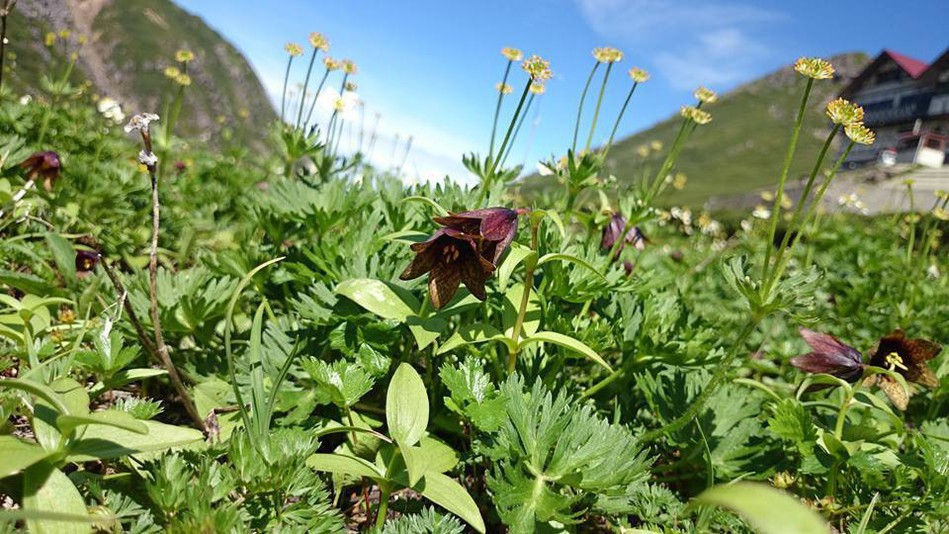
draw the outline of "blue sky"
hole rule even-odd
[[[624,72],[635,65],[652,72],[652,79],[638,89],[617,137],[634,133],[676,112],[681,104],[690,102],[692,88],[703,84],[721,93],[806,55],[828,56],[843,51],[865,51],[873,56],[885,47],[929,62],[948,47],[946,3],[942,0],[894,2],[879,0],[792,1],[662,0],[405,1],[361,0],[316,1],[176,0],[179,5],[202,18],[244,52],[278,106],[286,60],[283,44],[291,40],[305,45],[308,33],[319,30],[331,39],[331,57],[353,59],[359,65],[358,94],[365,103],[367,125],[378,112],[380,138],[372,157],[379,166],[398,165],[407,135],[415,138],[404,171],[408,179],[437,179],[446,174],[459,181],[470,181],[459,161],[463,152],[487,150],[495,99],[494,84],[500,81],[505,63],[498,50],[509,45],[550,60],[555,76],[525,123],[509,163],[525,163],[531,170],[539,158],[563,153],[571,140],[579,94],[593,64],[591,50],[598,46],[616,46],[627,55],[612,73],[595,142],[604,141],[630,84]],[[302,80],[306,70],[304,58],[297,58],[292,79]],[[512,71],[512,85],[521,89],[525,74]],[[512,112],[516,94],[506,98],[508,115]],[[402,145],[393,152],[395,135]]]

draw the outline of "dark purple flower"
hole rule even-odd
[[[805,340],[811,347],[813,352],[792,358],[790,362],[793,366],[803,371],[816,374],[821,373],[828,374],[853,383],[862,376],[864,366],[862,362],[862,357],[859,351],[843,343],[833,336],[803,328],[799,331]]]
[[[181,161],[176,161],[174,165],[175,170],[177,174],[180,174],[187,170],[187,165],[185,162]]]
[[[451,300],[462,282],[472,294],[481,300],[486,299],[485,282],[493,273],[500,259],[516,234],[519,211],[502,208],[491,208],[451,214],[433,219],[443,226],[425,242],[416,243],[411,246],[416,255],[412,262],[399,277],[403,280],[410,280],[429,273],[429,290],[431,300],[436,309],[440,309]]]
[[[617,212],[612,214],[609,224],[603,228],[601,242],[601,248],[608,251],[613,249],[616,243],[620,238],[627,224],[627,219]],[[621,252],[626,245],[631,245],[638,250],[644,250],[646,238],[638,228],[634,226],[626,231],[624,242],[620,244],[617,249],[614,257],[618,257]]]
[[[88,250],[77,250],[75,260],[75,266],[76,272],[81,274],[90,273],[95,270],[99,262],[100,256],[97,252]]]
[[[61,169],[61,164],[60,159],[57,153],[52,151],[34,153],[18,165],[23,169],[26,170],[28,179],[36,180],[38,177],[42,179],[44,184],[44,188],[49,192],[52,188],[53,184],[59,177]]]
[[[869,365],[889,369],[902,375],[908,381],[932,388],[938,388],[940,383],[938,378],[927,362],[940,353],[941,346],[931,341],[920,339],[908,339],[902,330],[897,329],[889,335],[882,337],[871,352]],[[868,381],[880,387],[895,406],[901,410],[906,410],[909,400],[909,395],[902,385],[887,375],[877,374],[870,377]]]

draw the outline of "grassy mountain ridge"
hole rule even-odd
[[[803,88],[803,79],[789,66],[739,87],[721,96],[718,102],[704,106],[713,116],[712,123],[700,127],[694,132],[680,156],[676,170],[686,174],[688,182],[684,190],[678,191],[670,188],[663,199],[663,203],[699,207],[711,196],[741,194],[777,182]],[[838,71],[834,79],[815,82],[789,178],[793,179],[807,172],[829,131],[830,124],[824,116],[824,106],[870,61],[865,53],[846,53],[829,58]],[[640,177],[644,166],[652,174],[658,169],[679,128],[681,119],[677,113],[662,122],[617,142],[611,150],[605,168],[622,182]],[[529,197],[555,187],[550,177],[530,176],[523,180],[522,192]],[[653,141],[661,141],[665,148],[644,158],[637,154],[638,148]],[[631,109],[635,114],[635,97]]]
[[[58,76],[71,51],[77,52],[79,58],[73,82],[90,81],[92,93],[117,99],[127,114],[143,111],[161,112],[175,87],[162,73],[166,67],[175,66],[174,55],[178,49],[189,49],[196,55],[188,70],[193,83],[185,92],[185,99],[177,133],[219,145],[221,140],[209,136],[222,130],[217,124],[222,118],[230,125],[238,139],[260,139],[252,130],[256,125],[268,124],[276,115],[258,78],[241,53],[199,18],[186,12],[169,0],[38,0],[18,3],[9,24],[10,51],[15,55],[5,81],[16,94],[25,93],[43,97],[42,75]],[[70,45],[47,47],[43,39],[48,32],[71,31]],[[75,40],[78,35],[86,36],[87,42],[81,45]]]

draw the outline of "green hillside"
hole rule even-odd
[[[260,135],[251,130],[274,119],[274,111],[259,80],[241,53],[199,18],[188,13],[168,0],[52,0],[48,2],[20,2],[13,13],[9,26],[8,66],[5,83],[17,95],[26,93],[41,99],[47,96],[42,81],[44,75],[54,78],[59,76],[71,53],[76,52],[79,59],[72,80],[76,83],[88,80],[92,86],[89,92],[118,100],[126,114],[142,111],[162,112],[164,104],[177,87],[162,73],[166,67],[176,66],[175,52],[180,49],[191,50],[196,55],[188,70],[193,83],[187,90],[177,134],[196,138],[220,146],[223,140],[213,137],[224,130],[217,124],[221,116],[230,125],[235,137],[248,140],[253,145]],[[44,42],[46,33],[69,30],[70,36],[50,47]],[[79,44],[79,36],[85,37],[85,43]]]
[[[699,207],[711,196],[740,194],[771,184],[776,184],[803,88],[803,80],[788,67],[742,86],[722,96],[719,101],[706,107],[713,115],[713,122],[698,129],[692,136],[679,158],[677,172],[685,173],[688,179],[686,188],[678,192],[670,187],[662,203]],[[825,105],[869,61],[865,53],[851,53],[836,56],[830,59],[837,69],[838,77],[814,84],[804,128],[798,144],[798,157],[791,168],[790,178],[795,178],[809,171],[814,158],[806,156],[817,153],[828,132],[829,124],[823,114]],[[641,176],[644,164],[652,173],[658,169],[665,155],[665,150],[643,158],[637,154],[638,147],[659,140],[668,149],[678,129],[682,119],[676,114],[668,119],[618,142],[610,152],[606,168],[622,182]],[[530,176],[523,181],[522,192],[528,196],[550,187],[549,178]]]

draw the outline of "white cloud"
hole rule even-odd
[[[677,89],[687,89],[700,85],[727,86],[747,79],[760,70],[760,62],[768,57],[770,49],[754,35],[756,29],[780,22],[786,16],[782,13],[756,6],[719,1],[675,0],[576,0],[579,9],[590,27],[604,38],[624,44],[637,46],[643,52],[651,55],[659,72]]]

